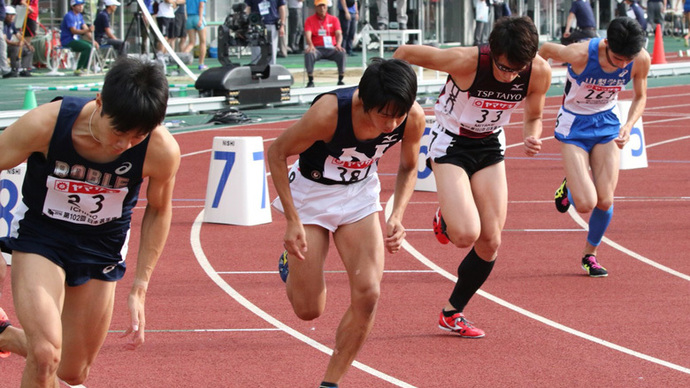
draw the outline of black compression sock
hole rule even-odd
[[[324,381],[322,381],[319,387],[320,388],[337,388],[338,386],[338,384],[328,382]]]
[[[459,311],[463,311],[470,299],[483,284],[490,274],[494,265],[494,261],[488,262],[482,259],[478,256],[473,248],[467,255],[460,264],[458,268],[458,280],[449,300],[452,306]]]

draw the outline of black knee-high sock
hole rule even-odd
[[[458,311],[462,312],[471,298],[483,284],[489,276],[494,265],[494,261],[488,262],[482,259],[478,256],[473,248],[467,255],[460,264],[458,268],[458,280],[450,297],[449,301]]]

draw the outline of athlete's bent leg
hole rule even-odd
[[[92,279],[80,286],[66,288],[64,305],[62,317],[63,339],[62,356],[58,371],[59,378],[71,385],[82,384],[88,376],[89,371],[106,337],[110,324],[112,315],[116,283]]]
[[[58,383],[56,375],[60,361],[62,346],[62,324],[60,319],[64,297],[65,273],[60,267],[40,255],[14,251],[13,256],[12,281],[12,287],[15,309],[17,316],[26,336],[27,355],[26,364],[22,378],[22,386],[45,387],[57,387]]]
[[[289,275],[286,282],[286,292],[295,313],[301,320],[312,320],[317,318],[324,312],[326,301],[326,286],[323,271],[324,261],[327,255],[329,246],[329,231],[319,226],[313,225],[304,225],[308,250],[304,252],[305,260],[301,260],[293,256],[288,255],[289,259]]]
[[[336,343],[333,354],[328,365],[324,381],[338,384],[364,343],[373,325],[377,305],[380,294],[380,284],[383,272],[384,258],[384,246],[378,213],[373,213],[363,219],[352,224],[342,226],[334,233],[334,241],[347,271],[351,290],[351,303],[340,323],[336,333]]]
[[[472,246],[480,234],[480,221],[471,186],[468,176],[462,168],[451,164],[433,162],[432,164],[437,186],[437,194],[442,213],[446,226],[446,233],[453,244],[460,248],[467,248]]]

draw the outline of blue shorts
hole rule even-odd
[[[577,115],[567,111],[561,107],[558,114],[556,122],[556,126],[554,134],[556,139],[564,143],[576,145],[589,153],[595,145],[607,143],[617,138],[619,134],[621,124],[618,116],[613,109],[592,115]]]
[[[65,271],[67,286],[79,286],[91,279],[96,279],[106,281],[117,281],[123,277],[126,269],[125,258],[129,234],[128,230],[106,235],[76,235],[45,224],[33,228],[31,223],[20,223],[19,232],[16,237],[3,237],[0,245],[10,250],[35,254],[42,256],[59,266]]]
[[[197,25],[199,20],[200,15],[188,15],[187,18],[185,28],[186,26],[186,30],[202,30],[206,25],[205,21],[202,16],[202,25],[200,29]]]

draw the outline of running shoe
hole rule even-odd
[[[9,319],[7,315],[1,307],[0,309],[0,333],[2,333],[7,327],[11,325]],[[7,351],[2,351],[0,348],[0,358],[5,358],[9,357],[11,353]]]
[[[557,209],[560,213],[564,213],[568,211],[570,204],[568,197],[568,190],[565,177],[563,181],[555,193],[555,204]]]
[[[481,338],[485,336],[485,331],[475,327],[467,320],[463,314],[459,312],[450,317],[445,317],[442,310],[439,319],[439,328],[448,331],[454,332],[465,338]]]
[[[608,273],[606,269],[599,264],[595,256],[590,254],[586,254],[582,259],[581,267],[587,272],[590,277],[607,277]]]
[[[436,212],[433,221],[433,230],[436,237],[438,241],[442,244],[448,244],[450,241],[448,236],[446,232],[446,225],[442,217],[440,206]]]
[[[284,251],[281,255],[279,259],[278,267],[280,276],[283,282],[286,282],[289,273],[288,262],[288,252]]]

